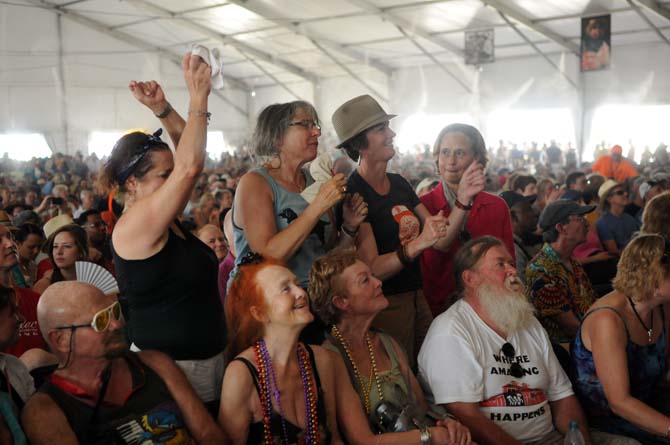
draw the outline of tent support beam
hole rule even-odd
[[[648,25],[666,44],[670,45],[670,39],[664,35],[661,31],[644,13],[638,5],[631,0],[626,0],[629,4],[635,11]],[[662,14],[649,6],[646,5],[645,7],[652,11]],[[666,18],[670,19],[670,12],[668,10]],[[661,6],[656,5],[657,9]]]
[[[147,42],[125,33],[117,30],[110,30],[105,24],[81,15],[69,10],[61,8],[43,0],[25,0],[34,5],[41,7],[54,13],[65,17],[81,25],[102,33],[133,46],[140,48],[149,52],[154,52],[171,61],[181,69],[181,64],[182,56],[173,52],[167,50],[153,45]],[[247,111],[218,91],[213,91],[213,94],[229,105],[234,109],[245,116],[247,116]],[[230,86],[246,91],[250,91],[249,86],[237,79],[226,75],[226,80]]]

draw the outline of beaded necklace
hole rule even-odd
[[[384,399],[381,385],[375,359],[374,350],[369,332],[367,332],[365,337],[370,361],[371,375],[369,379],[369,383],[366,391],[360,371],[354,360],[346,340],[336,326],[333,326],[331,332],[332,336],[340,343],[346,354],[347,358],[351,365],[362,391],[366,413],[370,413],[370,394],[373,377],[376,385],[380,401]]]
[[[280,416],[282,427],[282,445],[288,445],[288,436],[285,418],[281,404],[281,397],[271,359],[264,340],[262,339],[255,344],[254,349],[258,365],[259,383],[261,390],[259,394],[263,416],[264,434],[264,445],[270,445],[275,444],[271,428],[272,404],[272,396],[274,396]],[[303,389],[307,426],[305,432],[305,444],[315,445],[320,442],[320,437],[318,421],[317,406],[315,395],[316,391],[311,364],[307,351],[299,344],[297,350],[298,359]]]

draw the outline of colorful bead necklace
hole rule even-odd
[[[288,436],[285,418],[281,404],[281,397],[271,359],[264,340],[260,339],[254,347],[259,374],[260,397],[264,429],[264,444],[269,445],[275,444],[271,428],[272,404],[272,396],[274,396],[280,416],[282,427],[282,444],[288,445]],[[307,351],[299,344],[297,350],[298,359],[303,389],[307,425],[305,432],[305,444],[315,445],[320,442],[316,397],[316,391],[311,364]]]
[[[331,332],[332,336],[340,343],[346,354],[347,358],[351,365],[362,391],[366,413],[370,413],[370,395],[372,380],[374,379],[378,392],[379,400],[384,400],[383,393],[375,359],[374,349],[372,343],[369,332],[366,333],[366,341],[370,363],[370,367],[371,373],[366,390],[360,371],[354,360],[347,342],[337,327],[338,326],[333,326]]]

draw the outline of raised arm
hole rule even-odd
[[[374,275],[382,281],[391,277],[399,272],[404,266],[400,257],[403,253],[395,252],[389,252],[380,256],[372,228],[368,222],[360,225],[360,231],[356,239],[359,257],[370,266]],[[447,235],[447,218],[440,212],[432,217],[421,203],[415,209],[423,224],[422,230],[419,236],[404,246],[404,252],[408,261],[414,261],[426,249],[433,246],[439,239]]]
[[[184,78],[190,95],[189,106],[189,115],[174,158],[174,170],[156,173],[159,178],[168,175],[162,184],[154,191],[138,200],[119,220],[112,235],[115,248],[121,257],[128,259],[143,259],[155,253],[165,242],[169,226],[183,210],[190,196],[196,181],[204,166],[206,138],[208,97],[211,85],[210,68],[199,57],[188,54],[183,59]],[[127,182],[138,180],[132,175]],[[157,152],[152,152],[152,156],[157,157]],[[156,177],[149,180],[161,180]]]
[[[153,114],[161,120],[161,123],[167,131],[175,147],[177,147],[186,124],[184,120],[166,99],[165,95],[161,87],[157,82],[153,81],[143,82],[131,81],[129,84],[129,89],[135,98],[141,103],[151,110]]]
[[[448,228],[447,235],[439,239],[432,248],[445,252],[449,250],[453,241],[457,239],[465,223],[467,216],[470,211],[467,207],[471,206],[477,194],[483,191],[485,186],[485,180],[484,169],[482,165],[473,161],[463,174],[459,183],[457,196],[457,200],[467,208],[456,207],[452,208],[448,218]]]
[[[233,216],[235,224],[243,229],[251,250],[258,252],[266,256],[283,260],[289,260],[300,248],[318,222],[320,217],[344,197],[344,188],[346,181],[344,175],[338,174],[323,184],[313,202],[292,222],[284,230],[278,231],[275,222],[274,205],[272,191],[266,180],[258,173],[251,172],[244,175],[240,181],[235,196],[235,210]]]

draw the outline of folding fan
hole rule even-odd
[[[119,293],[118,283],[111,273],[104,268],[94,263],[85,261],[77,261],[75,262],[77,280],[80,281],[85,282],[101,290],[104,294],[109,295]]]

